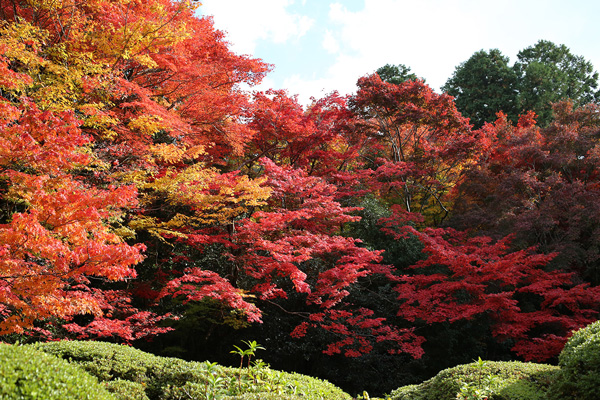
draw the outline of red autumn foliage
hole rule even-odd
[[[360,154],[367,161],[365,165],[374,170],[372,188],[395,203],[401,203],[408,212],[418,212],[439,223],[448,216],[452,202],[451,190],[461,179],[464,168],[476,160],[479,152],[488,147],[489,141],[487,137],[471,130],[467,120],[457,111],[451,96],[437,94],[421,80],[407,81],[397,85],[382,81],[376,73],[359,79],[357,93],[350,100],[350,107],[361,120],[356,124],[364,139]]]
[[[182,299],[184,305],[209,299],[255,323],[264,317],[258,305],[300,295],[305,319],[292,333],[299,338],[310,329],[323,329],[339,338],[324,351],[354,357],[369,352],[376,343],[386,343],[391,353],[405,352],[419,358],[424,339],[412,325],[487,318],[498,340],[514,340],[514,352],[529,360],[555,356],[571,331],[598,317],[598,237],[598,106],[575,109],[567,102],[555,106],[556,119],[546,130],[536,127],[534,114],[525,114],[515,127],[501,113],[497,122],[474,132],[447,95],[439,95],[418,79],[394,85],[373,75],[360,78],[356,95],[346,98],[333,93],[304,108],[284,91],[244,92],[242,84],[257,85],[271,67],[259,60],[231,53],[223,33],[213,28],[212,19],[195,17],[193,2],[162,0],[22,1],[0,2],[0,255],[0,334],[28,332],[50,336],[52,326],[77,338],[109,338],[131,341],[168,330],[156,323],[173,315],[156,304]],[[381,252],[344,233],[348,224],[359,223],[357,203],[365,194],[375,197],[394,214],[385,220],[386,232],[400,241],[410,235],[423,243],[423,259],[403,272],[382,264]],[[383,277],[398,292],[398,327],[386,316],[348,300],[358,283],[373,276]],[[449,222],[456,228],[470,228],[469,232],[435,227]]]
[[[557,254],[537,254],[533,248],[517,251],[510,251],[511,236],[496,241],[484,236],[469,237],[466,233],[447,228],[429,228],[419,231],[405,222],[412,217],[397,208],[397,214],[386,220],[386,231],[399,239],[405,238],[409,235],[417,237],[424,245],[423,251],[427,257],[413,265],[410,273],[398,277],[399,283],[395,288],[400,302],[398,314],[409,321],[422,321],[426,323],[452,322],[471,319],[482,314],[492,320],[492,334],[500,340],[513,340],[515,353],[527,360],[543,360],[556,356],[573,330],[595,321],[600,300],[600,288],[577,282],[578,277],[569,272],[544,269]]]

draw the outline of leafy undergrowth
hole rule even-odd
[[[244,400],[348,400],[352,397],[329,382],[294,373],[289,373],[273,370],[259,360],[241,368],[231,368],[208,362],[190,362],[175,358],[159,357],[130,347],[102,342],[63,341],[13,347],[18,352],[27,349],[31,358],[46,357],[50,354],[67,361],[74,370],[87,371],[82,375],[98,380],[116,400],[159,400],[193,399],[212,400],[216,399],[231,400],[235,399]],[[54,369],[50,374],[67,375],[58,369]],[[58,362],[57,358],[49,357]]]
[[[549,388],[560,368],[556,366],[534,363],[512,362],[496,362],[479,360],[479,362],[461,365],[441,371],[434,377],[418,385],[401,386],[390,394],[391,400],[426,400],[430,399],[443,400],[454,400],[458,399],[473,400],[485,399],[492,400],[541,400],[546,399]]]

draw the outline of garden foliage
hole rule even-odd
[[[597,320],[600,307],[600,155],[598,106],[565,101],[554,105],[554,119],[540,127],[527,109],[514,124],[501,112],[496,121],[475,130],[448,94],[440,94],[405,70],[359,78],[355,95],[331,93],[305,107],[283,90],[251,91],[272,68],[259,59],[233,53],[222,31],[216,30],[210,17],[198,17],[198,2],[185,0],[13,0],[0,2],[0,333],[6,340],[99,339],[130,343],[169,332],[179,319],[180,337],[190,336],[203,351],[221,326],[254,327],[280,312],[285,318],[273,318],[269,335],[304,344],[302,358],[320,354],[358,359],[369,353],[418,359],[469,331],[469,341],[504,358],[515,355],[527,360],[547,360],[557,356],[572,331]],[[175,360],[169,373],[155,360],[140,364],[122,350],[123,366],[113,366],[108,358],[79,360],[116,393],[132,391],[149,396],[184,396],[186,391],[206,391],[206,381],[186,379],[192,367]],[[465,344],[447,348],[446,360],[471,359]],[[187,335],[192,329],[206,329],[202,336]]]
[[[266,364],[259,362],[252,363],[242,371],[235,368],[224,367],[210,362],[190,362],[175,358],[160,357],[126,346],[102,342],[80,341],[61,341],[29,346],[67,361],[72,368],[77,367],[98,379],[117,399],[163,400],[187,398],[208,399],[224,398],[239,399],[268,398],[279,398],[322,400],[326,399],[347,400],[351,397],[330,383],[303,375],[272,370]]]

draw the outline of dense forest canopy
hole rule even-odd
[[[209,17],[196,17],[197,2],[162,0],[12,0],[0,2],[0,331],[4,339],[95,338],[129,343],[162,333],[154,343],[200,357],[198,347],[219,335],[254,334],[271,343],[280,363],[301,351],[306,360],[326,356],[339,366],[338,354],[383,367],[421,358],[425,364],[440,355],[450,362],[483,353],[499,359],[552,360],[560,351],[572,331],[597,319],[600,302],[600,125],[598,76],[589,62],[546,40],[521,51],[513,68],[499,50],[480,51],[458,68],[446,86],[447,93],[437,93],[405,66],[388,65],[359,79],[356,93],[346,97],[333,92],[305,107],[285,91],[252,92],[241,88],[258,84],[272,67],[258,59],[234,54]]]

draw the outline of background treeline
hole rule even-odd
[[[517,123],[519,115],[527,111],[535,111],[537,124],[547,126],[553,118],[552,104],[562,100],[570,99],[577,107],[600,101],[600,90],[598,86],[598,74],[593,65],[582,56],[575,55],[564,45],[558,45],[546,40],[541,40],[534,45],[521,50],[517,55],[517,60],[511,67],[509,58],[503,55],[499,49],[481,50],[474,53],[469,59],[457,66],[454,73],[441,89],[455,97],[456,106],[463,115],[468,117],[475,128],[480,128],[486,123],[494,123],[497,111],[503,111],[513,123]],[[377,71],[383,80],[392,83],[399,83],[409,79],[418,79],[417,75],[410,72],[410,68],[402,64],[396,65],[388,64]]]

